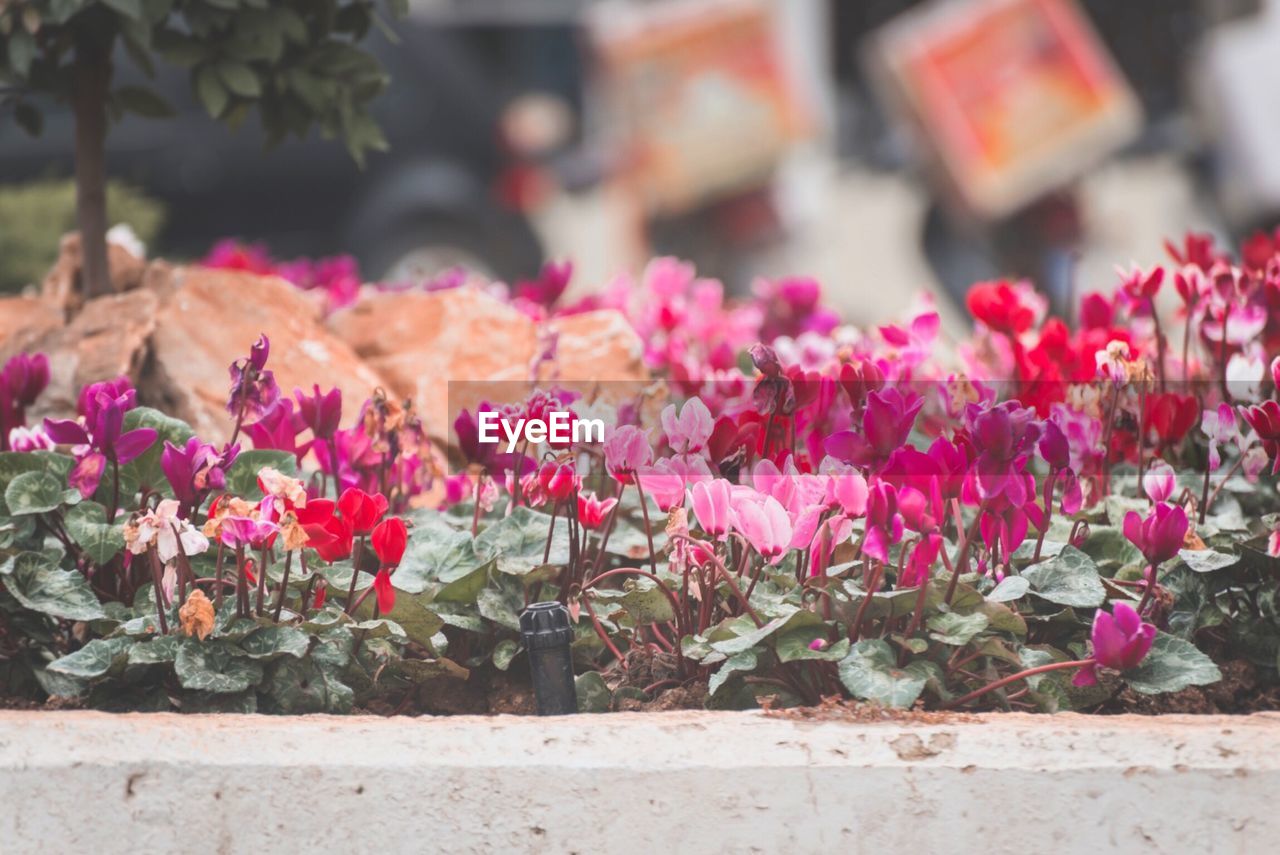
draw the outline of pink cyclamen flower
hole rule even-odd
[[[607,469],[610,475],[623,484],[634,483],[634,474],[640,468],[649,464],[652,460],[652,452],[647,433],[632,425],[623,425],[613,430],[605,441],[604,448]]]
[[[602,526],[617,503],[617,498],[598,499],[595,493],[579,493],[578,500],[578,518],[580,523],[589,530],[597,530]]]
[[[222,521],[219,534],[222,543],[230,547],[244,546],[254,549],[260,549],[271,546],[280,529],[275,523],[239,516],[228,516]]]
[[[714,428],[714,421],[708,408],[699,398],[693,397],[684,402],[677,417],[675,404],[669,405],[661,412],[661,423],[669,445],[676,454],[699,454],[704,450]]]
[[[711,481],[702,481],[694,483],[691,490],[694,515],[705,533],[718,539],[723,539],[730,530],[732,518],[732,488],[729,482],[723,479],[716,479]]]
[[[868,465],[881,466],[892,453],[904,444],[924,403],[924,398],[911,392],[903,393],[892,386],[868,394],[862,418],[862,432],[851,430],[839,431],[826,438],[824,445],[827,453],[845,462],[860,466]]]
[[[664,458],[653,465],[637,468],[635,476],[643,492],[656,503],[661,511],[666,512],[683,504],[686,496],[686,485],[684,477],[672,466],[669,460]]]
[[[1144,622],[1136,611],[1126,603],[1116,603],[1111,614],[1100,609],[1096,612],[1091,635],[1095,663],[1079,671],[1073,681],[1076,686],[1094,685],[1097,681],[1095,668],[1099,665],[1121,671],[1137,667],[1150,651],[1157,631],[1154,626]]]
[[[301,422],[311,429],[314,436],[319,439],[328,439],[334,436],[340,425],[342,406],[342,391],[336,387],[326,393],[322,393],[318,384],[314,384],[312,396],[304,394],[301,389],[295,389],[294,395],[298,403],[298,410]]]
[[[831,504],[836,504],[848,517],[860,517],[866,514],[869,491],[865,478],[855,469],[851,468],[838,473],[832,473],[827,484],[828,498]]]
[[[1280,471],[1280,404],[1273,400],[1268,400],[1259,405],[1251,406],[1244,409],[1242,415],[1261,441],[1263,448],[1272,462],[1272,475]]]
[[[1140,550],[1149,565],[1155,566],[1177,555],[1183,544],[1190,523],[1182,507],[1161,502],[1144,519],[1135,511],[1128,511],[1123,522],[1123,531],[1127,539]]]
[[[882,562],[888,562],[888,548],[901,540],[904,528],[903,516],[898,512],[897,491],[891,484],[880,481],[870,487],[865,535],[862,548],[863,553]]]
[[[1167,501],[1172,495],[1176,487],[1176,475],[1174,469],[1166,462],[1162,460],[1157,460],[1152,462],[1143,477],[1142,484],[1143,490],[1151,501],[1159,503]]]
[[[1220,445],[1231,442],[1238,442],[1240,438],[1239,426],[1234,408],[1230,404],[1222,403],[1216,410],[1207,409],[1202,413],[1201,428],[1209,439],[1209,469],[1215,472],[1221,465]]]
[[[773,565],[782,558],[792,538],[792,523],[784,507],[772,496],[761,498],[757,495],[740,497],[733,505],[735,527],[760,554]]]

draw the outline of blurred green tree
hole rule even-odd
[[[366,108],[389,82],[377,60],[358,45],[373,25],[385,27],[373,0],[0,0],[0,110],[11,110],[16,121],[33,136],[41,132],[40,97],[52,97],[70,104],[74,116],[77,220],[84,251],[83,281],[88,297],[108,292],[105,144],[109,121],[130,113],[159,119],[173,114],[171,106],[150,87],[113,85],[113,63],[118,44],[150,78],[158,61],[188,68],[193,94],[210,115],[235,127],[257,106],[270,147],[292,134],[302,138],[316,126],[326,138],[341,137],[358,163],[369,150],[385,150],[387,142]],[[385,0],[394,16],[406,14],[409,0]]]

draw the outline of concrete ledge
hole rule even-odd
[[[750,713],[621,714],[543,719],[509,717],[416,719],[0,712],[0,852],[17,853],[447,852],[764,852],[877,851],[992,853],[1274,851],[1280,836],[1280,714],[1227,717],[974,716],[943,724],[799,722]]]

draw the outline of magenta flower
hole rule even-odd
[[[985,409],[973,404],[966,409],[966,418],[973,443],[978,452],[970,470],[971,483],[981,499],[991,499],[1004,494],[1013,505],[1021,506],[1029,500],[1028,479],[1022,477],[1025,464],[1041,433],[1041,424],[1033,409],[1023,407],[1016,401],[1008,401]]]
[[[696,396],[684,402],[677,417],[675,404],[669,405],[661,412],[661,423],[669,445],[676,454],[699,454],[704,450],[713,430],[714,421],[706,405]]]
[[[295,414],[292,400],[282,397],[255,422],[244,429],[245,434],[249,436],[254,448],[285,451],[292,453],[301,462],[311,445],[309,442],[299,446],[297,436],[305,426],[300,418]]]
[[[220,538],[223,544],[230,547],[246,546],[255,549],[262,549],[270,546],[279,532],[277,523],[240,516],[226,516],[220,523]]]
[[[825,440],[824,446],[827,453],[848,463],[876,468],[884,464],[892,453],[905,443],[919,411],[924,403],[923,397],[910,392],[905,395],[893,386],[868,394],[862,417],[863,431],[845,430],[834,433]]]
[[[1114,605],[1111,615],[1099,608],[1095,615],[1091,635],[1094,663],[1078,672],[1072,683],[1078,686],[1096,685],[1096,664],[1122,671],[1137,667],[1147,655],[1153,644],[1156,633],[1155,626],[1142,621],[1138,613],[1127,604],[1119,602]]]
[[[96,419],[99,407],[99,402],[105,395],[105,399],[117,401],[123,410],[127,411],[137,406],[136,393],[128,377],[121,376],[114,379],[90,384],[82,388],[77,398],[77,411],[86,424],[92,424]]]
[[[198,437],[191,437],[182,449],[165,440],[161,461],[161,467],[183,511],[187,512],[199,506],[210,491],[221,490],[225,487],[225,473],[239,453],[239,445],[231,445],[218,452],[213,445],[202,442]]]
[[[900,541],[904,530],[904,521],[898,510],[897,491],[890,483],[878,481],[870,486],[866,522],[866,531],[862,548],[863,553],[882,562],[887,562],[889,558],[888,548]]]
[[[536,279],[519,281],[513,290],[515,299],[528,301],[544,308],[549,308],[559,300],[572,278],[573,268],[572,262],[567,260],[561,262],[549,261],[543,264]]]
[[[228,369],[232,382],[227,405],[228,412],[240,422],[254,422],[261,418],[280,397],[273,372],[265,368],[270,348],[269,341],[265,335],[261,335],[252,346],[248,357],[236,360]]]
[[[722,478],[709,481],[694,482],[691,490],[694,515],[705,533],[718,539],[723,539],[730,529],[732,522],[732,487],[728,481]]]
[[[0,371],[0,451],[9,450],[9,434],[16,428],[23,428],[26,424],[26,408],[32,404],[48,385],[49,377],[49,366],[47,357],[41,353],[30,355],[23,353],[12,357]]]
[[[784,507],[772,496],[762,498],[757,494],[743,495],[733,505],[735,527],[760,554],[771,564],[775,564],[780,560],[791,542],[793,533],[791,520]]]
[[[635,483],[633,477],[637,470],[649,464],[652,459],[652,452],[647,433],[632,425],[624,425],[614,429],[605,440],[604,449],[607,470],[613,478],[623,484]]]
[[[302,423],[311,430],[316,438],[326,440],[332,438],[340,426],[342,410],[342,397],[341,390],[335,387],[326,393],[321,393],[319,385],[315,384],[311,396],[306,395],[299,389],[295,389],[294,395],[298,403],[298,410]]]
[[[132,390],[115,398],[110,397],[108,383],[103,385],[84,409],[92,415],[81,421],[45,419],[45,432],[55,443],[73,446],[76,462],[69,474],[68,483],[87,499],[96,491],[107,464],[125,465],[144,453],[157,439],[157,431],[151,428],[139,428],[122,434],[124,412],[132,406]]]
[[[929,533],[914,548],[898,582],[899,587],[916,587],[927,583],[934,563],[943,544],[943,538],[938,533]]]
[[[1272,474],[1280,473],[1280,404],[1273,400],[1268,400],[1259,405],[1250,406],[1242,410],[1242,415],[1258,436],[1267,455],[1273,461]]]
[[[1183,545],[1189,522],[1184,510],[1179,506],[1162,503],[1156,505],[1144,520],[1136,511],[1128,511],[1123,522],[1123,531],[1127,539],[1140,550],[1148,564],[1154,567],[1178,554]]]
[[[612,497],[604,499],[598,499],[595,493],[582,492],[578,493],[578,518],[580,523],[589,530],[597,530],[602,526],[617,503],[617,498]]]

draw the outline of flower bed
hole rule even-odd
[[[638,284],[623,279],[571,306],[559,306],[571,270],[550,266],[539,280],[495,290],[536,320],[603,306],[623,312],[645,344],[645,360],[666,385],[619,390],[536,380],[556,349],[548,340],[517,400],[482,402],[457,413],[451,459],[406,402],[380,391],[345,415],[339,392],[278,390],[265,335],[230,370],[228,444],[206,444],[184,423],[142,405],[124,377],[85,387],[76,418],[24,425],[49,373],[40,355],[14,357],[0,382],[0,549],[0,655],[12,701],[122,709],[292,712],[529,710],[517,614],[534,600],[559,599],[572,614],[579,708],[589,710],[806,705],[839,695],[883,706],[936,709],[1244,711],[1274,707],[1280,633],[1275,616],[1280,406],[1274,400],[1280,344],[1280,254],[1267,236],[1250,242],[1236,263],[1193,234],[1165,266],[1126,275],[1114,297],[1086,295],[1078,329],[1044,315],[1043,302],[1026,283],[979,283],[968,298],[979,329],[953,350],[940,346],[938,314],[926,307],[904,323],[864,332],[840,325],[811,279],[762,282],[750,302],[727,304],[718,285],[670,258],[653,261]],[[607,422],[604,441],[484,443],[486,412],[513,423],[556,413]],[[1162,290],[1178,294],[1177,331],[1154,307]],[[477,287],[454,276],[426,288]]]

